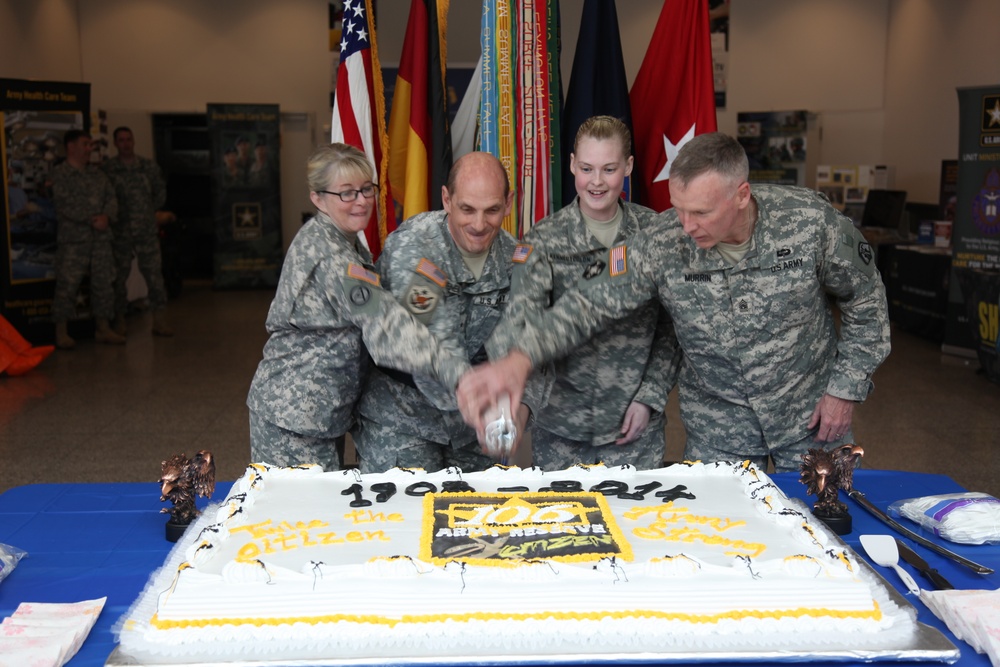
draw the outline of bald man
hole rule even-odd
[[[442,191],[443,210],[414,215],[389,236],[376,265],[384,287],[392,292],[401,304],[438,336],[460,342],[473,365],[487,360],[484,346],[507,305],[516,242],[501,226],[514,201],[505,172],[496,157],[486,153],[470,153],[457,160]],[[451,390],[428,378],[410,375],[386,368],[375,368],[371,374],[359,404],[359,425],[353,433],[362,472],[380,472],[396,466],[435,470],[454,465],[466,471],[483,470],[495,462],[481,451],[475,431],[464,423]],[[540,410],[549,376],[533,375],[516,414],[519,435],[524,433],[529,415]]]

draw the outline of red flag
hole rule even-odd
[[[367,244],[374,258],[380,253],[384,239],[396,226],[388,175],[388,139],[386,135],[384,90],[378,56],[371,0],[346,0],[340,46],[340,56],[331,125],[331,141],[344,143],[358,147],[366,153],[373,164],[376,180],[379,185],[378,202],[365,233]]]
[[[390,153],[390,179],[393,184],[393,194],[403,207],[403,220],[420,213],[441,207],[441,190],[452,164],[451,141],[448,129],[447,103],[444,78],[446,57],[445,34],[449,0],[412,0],[401,56],[400,66],[394,90],[389,125]]]
[[[639,202],[658,211],[670,208],[668,184],[670,165],[680,147],[696,135],[716,131],[713,73],[707,0],[665,0],[648,49],[630,92],[633,121],[636,181]]]

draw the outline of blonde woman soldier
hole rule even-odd
[[[665,447],[663,409],[678,372],[679,352],[670,319],[659,304],[651,300],[555,362],[555,381],[546,407],[537,414],[532,435],[534,464],[548,470],[559,470],[578,463],[632,464],[643,470],[661,466]],[[608,115],[588,118],[577,131],[570,167],[578,194],[574,202],[536,224],[515,251],[511,304],[491,342],[516,340],[526,318],[553,305],[564,292],[578,284],[602,282],[617,273],[613,252],[640,230],[648,227],[657,215],[653,210],[622,200],[621,195],[625,180],[632,171],[631,136],[626,124]],[[500,357],[508,350],[491,348],[490,358]]]
[[[363,152],[342,143],[318,148],[308,160],[308,183],[317,214],[299,230],[286,256],[278,287],[265,324],[270,334],[248,396],[252,460],[279,465],[318,463],[330,471],[342,466],[344,435],[353,424],[353,411],[368,371],[369,353],[376,363],[404,371],[433,375],[452,388],[469,365],[463,351],[448,342],[440,343],[381,286],[369,253],[360,240],[375,205],[376,188],[372,166]]]

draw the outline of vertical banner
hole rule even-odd
[[[584,7],[561,123],[562,139],[562,182],[560,206],[570,205],[576,198],[575,180],[569,169],[577,133],[584,121],[595,115],[607,115],[620,119],[632,131],[632,119],[627,76],[624,64],[615,0],[586,0]],[[623,195],[626,200],[631,200],[631,177],[626,177]]]
[[[947,351],[975,349],[987,370],[996,365],[996,350],[998,325],[997,272],[1000,268],[1000,115],[1000,86],[958,88],[960,120],[958,178],[956,204],[952,233],[952,275],[943,348]]]
[[[213,215],[215,221],[214,286],[219,288],[276,287],[279,278],[282,260],[279,154],[279,109],[278,105],[208,104],[207,109],[208,133],[211,147]]]
[[[0,79],[0,115],[2,130],[0,145],[4,175],[3,202],[4,229],[0,243],[0,312],[24,336],[36,344],[52,340],[51,310],[55,278],[56,220],[49,178],[50,170],[64,157],[63,136],[67,130],[86,129],[90,118],[90,84]]]

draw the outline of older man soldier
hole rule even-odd
[[[149,304],[153,315],[152,334],[159,336],[172,336],[173,332],[166,320],[167,295],[164,283],[156,213],[166,202],[166,187],[159,168],[154,162],[135,153],[133,132],[127,127],[117,127],[112,135],[118,155],[106,161],[102,167],[115,188],[119,211],[118,219],[113,225],[113,246],[116,269],[114,331],[123,337],[126,333],[126,311],[128,305],[126,283],[130,271],[133,253],[137,260],[138,267],[147,284]]]
[[[114,313],[113,281],[114,267],[111,224],[117,218],[118,208],[113,187],[102,171],[90,162],[92,140],[88,134],[80,130],[70,130],[63,136],[67,160],[53,168],[51,175],[53,198],[57,221],[56,282],[52,311],[56,332],[56,346],[63,350],[75,348],[75,341],[68,333],[68,321],[76,316],[76,297],[84,276],[89,272],[90,278],[91,310],[96,324],[95,340],[108,344],[123,344],[126,340],[111,329],[110,320]]]
[[[389,236],[377,264],[384,288],[389,289],[405,308],[440,338],[459,342],[473,365],[486,360],[484,345],[501,316],[507,302],[516,241],[500,227],[514,200],[504,169],[493,155],[473,152],[457,160],[442,191],[443,210],[424,213],[411,218]],[[476,432],[464,423],[450,390],[425,377],[413,376],[385,368],[375,368],[359,402],[360,427],[354,434],[362,472],[382,471],[395,466],[434,470],[453,465],[468,471],[485,469],[495,462],[481,451]],[[530,412],[540,409],[547,386],[547,378],[538,373],[529,381],[525,401],[516,411],[518,431],[523,434]]]
[[[748,158],[737,140],[718,132],[697,136],[683,147],[671,167],[670,189],[673,209],[664,214],[662,223],[609,253],[611,272],[562,296],[544,315],[529,321],[517,341],[507,343],[514,351],[495,368],[475,370],[458,386],[461,411],[473,424],[482,420],[481,413],[501,391],[515,398],[529,368],[573,346],[654,296],[671,314],[683,355],[679,386],[681,414],[687,434],[685,458],[717,461],[750,459],[764,467],[770,457],[777,471],[797,470],[803,453],[817,442],[839,444],[851,441],[852,409],[872,391],[871,376],[890,350],[886,295],[870,248],[854,225],[816,192],[801,188],[748,184]],[[834,301],[841,312],[839,332],[830,306]]]

